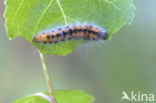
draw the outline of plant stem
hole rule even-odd
[[[43,66],[43,70],[44,74],[48,87],[50,95],[51,103],[56,103],[56,99],[55,101],[53,90],[52,85],[49,74],[46,62],[45,57],[39,50],[39,52],[40,56],[42,65]]]

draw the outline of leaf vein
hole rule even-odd
[[[113,3],[111,1],[105,0],[105,2],[111,5],[116,9],[117,9],[127,16],[128,14],[123,10]]]
[[[35,34],[36,31],[43,17],[51,5],[53,1],[54,0],[50,0],[50,2],[49,2],[47,7],[45,9],[40,17],[37,22],[33,33]]]
[[[18,13],[19,13],[20,9],[21,8],[24,1],[25,0],[22,0],[20,4],[15,13],[14,19],[13,20],[11,24],[14,24],[16,18]]]
[[[65,23],[67,26],[67,21],[66,16],[62,7],[59,1],[60,0],[57,0],[58,5],[61,11],[64,18]]]

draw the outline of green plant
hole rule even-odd
[[[34,43],[32,41],[34,35],[43,30],[55,27],[59,25],[67,26],[69,22],[70,23],[74,24],[78,22],[84,22],[93,23],[97,24],[106,29],[110,40],[112,35],[120,29],[123,25],[130,24],[134,17],[135,6],[133,4],[133,0],[5,0],[6,9],[4,17],[6,18],[6,27],[8,36],[10,40],[18,36],[22,36],[37,48],[38,48],[45,76],[49,89],[49,93],[42,93],[42,95],[34,95],[23,98],[14,102],[17,103],[43,103],[43,102],[47,103],[50,101],[42,97],[49,95],[51,99],[51,103],[56,103],[54,97],[55,95],[57,103],[90,103],[94,101],[93,97],[88,95],[81,91],[74,90],[70,91],[59,91],[53,92],[52,85],[50,80],[48,71],[45,59],[44,54],[58,55],[62,55],[64,56],[73,52],[75,48],[79,45],[85,43],[82,41],[76,41],[78,40],[64,42],[56,44],[48,45],[42,45]],[[71,97],[72,94],[72,99]]]

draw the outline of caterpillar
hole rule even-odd
[[[68,26],[61,28],[59,28],[55,30],[53,30],[49,32],[45,32],[38,34],[40,35],[35,35],[33,38],[33,42],[38,43],[45,43],[43,44],[50,43],[58,43],[62,41],[69,40],[73,40],[73,39],[77,40],[81,39],[86,40],[106,40],[108,36],[105,30],[103,30],[93,25],[77,25],[73,26]]]

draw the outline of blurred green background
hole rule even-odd
[[[137,9],[135,19],[131,26],[125,26],[118,32],[113,36],[112,40],[107,41],[103,44],[95,44],[83,45],[76,49],[74,53],[65,57],[61,56],[55,56],[47,55],[46,57],[49,69],[53,83],[55,89],[81,89],[88,93],[96,97],[96,103],[121,103],[122,92],[123,90],[129,93],[131,91],[146,93],[152,93],[156,95],[156,25],[156,13],[153,11],[156,10],[156,0],[134,0]],[[0,0],[0,103],[11,103],[12,101],[24,96],[32,94],[36,92],[47,91],[47,86],[42,72],[42,68],[38,52],[32,45],[23,38],[19,37],[11,41],[8,40],[5,29],[4,24],[3,11],[4,13],[4,0]]]

